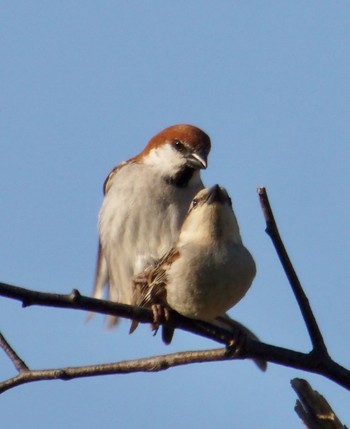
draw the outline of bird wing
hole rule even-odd
[[[97,258],[95,279],[93,291],[93,296],[96,298],[102,298],[103,294],[103,289],[107,286],[109,279],[107,265],[103,252],[100,240],[99,239]],[[113,168],[106,178],[103,185],[103,192],[105,196],[110,188],[113,180],[118,171],[123,167],[131,161],[124,161]]]
[[[103,185],[103,192],[105,196],[108,192],[111,186],[113,180],[117,172],[121,170],[120,169],[131,162],[133,161],[131,160],[127,160],[129,161],[124,161],[113,168],[106,178]]]
[[[109,276],[107,264],[104,255],[100,240],[99,241],[98,246],[96,268],[95,278],[93,290],[93,294],[92,294],[94,298],[103,299],[103,292],[106,287],[108,287],[109,281]],[[124,161],[113,168],[105,180],[103,186],[103,192],[105,196],[110,188],[113,180],[118,172],[123,167],[131,161]],[[111,317],[110,324],[116,324],[117,318]],[[88,320],[93,316],[93,312],[88,315]]]
[[[166,304],[166,290],[165,290],[167,278],[166,277],[166,271],[171,259],[177,251],[173,248],[168,252],[152,267],[148,267],[141,273],[134,278],[134,304],[143,307],[149,307],[153,304],[157,303]]]
[[[92,296],[98,299],[103,299],[103,292],[104,288],[108,285],[108,281],[109,279],[107,266],[106,261],[104,257],[102,247],[100,241],[98,245],[98,250],[96,268],[95,279]],[[94,314],[93,312],[89,312],[87,317],[87,321],[91,320]]]
[[[94,298],[102,299],[103,295],[103,291],[107,284],[109,279],[108,272],[107,264],[104,256],[100,241],[99,240],[98,249],[96,269],[95,279],[93,293]]]
[[[174,260],[179,256],[179,251],[175,248],[173,248],[168,252],[153,266],[148,267],[138,275],[134,277],[133,281],[134,287],[133,304],[137,306],[149,308],[154,304],[160,304],[164,306],[167,306],[166,295],[167,273],[167,269]],[[134,332],[138,325],[137,321],[133,320],[130,329],[130,333]]]

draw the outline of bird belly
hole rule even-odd
[[[222,315],[240,301],[248,290],[255,275],[255,265],[249,253],[246,254],[240,250],[237,254],[237,258],[223,258],[218,265],[210,256],[198,261],[190,258],[187,260],[179,258],[170,270],[168,275],[167,294],[167,301],[170,307],[184,316],[191,318],[205,320],[211,320]],[[194,267],[200,267],[196,270]]]

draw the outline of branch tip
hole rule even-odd
[[[0,346],[12,362],[15,367],[19,373],[22,373],[29,370],[28,366],[25,363],[19,356],[11,346],[2,334],[0,332]]]
[[[329,359],[329,357],[324,340],[313,313],[307,297],[304,291],[280,236],[276,222],[269,201],[266,189],[264,188],[258,188],[259,198],[266,223],[266,231],[271,239],[294,294],[307,328],[313,346],[313,350],[317,353],[319,357]]]
[[[311,385],[304,379],[295,378],[291,380],[291,385],[299,398],[297,401],[294,409],[307,428],[332,429],[345,429],[345,426],[341,422],[325,398],[318,392],[312,389]]]

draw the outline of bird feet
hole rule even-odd
[[[154,334],[155,336],[159,328],[159,326],[165,322],[169,321],[170,317],[170,310],[166,307],[160,304],[153,304],[151,307],[153,315],[153,322],[151,325],[152,330],[156,332]]]
[[[244,353],[248,340],[248,336],[246,332],[237,327],[238,328],[232,329],[232,337],[230,341],[226,344],[226,351],[228,355],[232,356],[237,355],[235,356],[242,354],[240,353]]]
[[[162,329],[162,339],[165,344],[169,345],[173,339],[174,329],[171,325],[173,311],[170,309],[159,304],[153,304],[152,306],[153,318],[153,322],[151,327],[154,332],[154,336],[157,333],[160,325],[163,324]]]

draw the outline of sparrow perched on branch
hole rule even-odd
[[[155,311],[160,307],[173,309],[185,317],[207,321],[224,320],[225,313],[240,300],[247,292],[256,274],[255,263],[251,255],[242,242],[238,224],[232,208],[231,200],[225,189],[216,185],[211,188],[200,190],[192,201],[182,226],[176,243],[173,248],[162,257],[156,265],[147,269],[134,278],[134,304],[145,307],[151,307]],[[163,338],[165,342],[170,343],[173,331],[169,329],[163,332]],[[131,332],[136,328],[137,322],[133,321]]]
[[[207,160],[211,145],[209,136],[197,127],[180,123],[165,129],[153,137],[140,154],[116,166],[108,176],[104,184],[104,198],[99,215],[99,243],[96,275],[93,296],[102,299],[104,290],[108,289],[108,299],[120,303],[133,304],[133,276],[137,274],[156,261],[172,247],[178,237],[179,231],[191,201],[195,195],[203,186],[200,176],[200,170],[207,168]],[[111,325],[118,319],[111,317]]]

